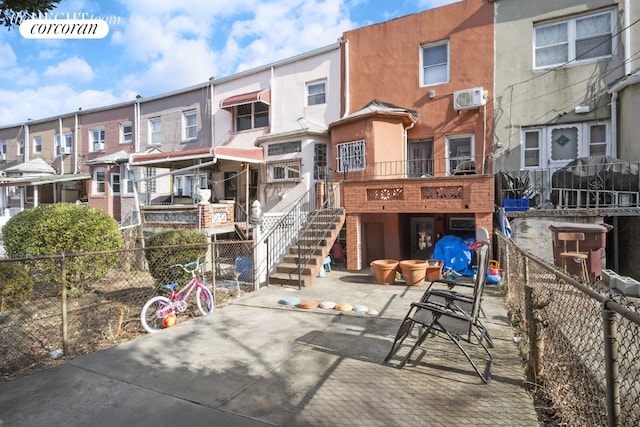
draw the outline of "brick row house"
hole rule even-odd
[[[341,203],[346,212],[346,225],[340,238],[346,245],[348,269],[363,269],[375,258],[429,258],[437,241],[444,235],[472,236],[478,227],[493,229],[495,211],[506,199],[501,175],[507,172],[519,179],[526,173],[538,194],[526,194],[530,210],[508,214],[517,228],[523,216],[535,217],[555,195],[551,187],[551,168],[560,168],[581,157],[603,155],[638,162],[637,136],[638,48],[638,8],[629,0],[611,1],[497,0],[467,0],[345,32],[334,45],[173,92],[141,97],[128,102],[0,128],[0,206],[12,212],[39,204],[74,200],[104,209],[123,224],[158,221],[169,212],[188,218],[203,216],[198,204],[205,197],[221,220],[217,232],[240,231],[231,224],[247,221],[252,201],[260,200],[267,216],[281,217],[297,199],[314,190],[330,168],[334,182],[340,182]],[[616,203],[625,202],[626,216],[634,217],[639,197],[615,191]],[[569,205],[562,215],[579,218],[580,207]]]

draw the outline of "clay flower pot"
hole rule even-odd
[[[394,283],[398,264],[398,260],[383,259],[375,260],[370,263],[370,266],[375,274],[376,280],[379,284],[389,285]]]
[[[424,284],[424,280],[427,272],[428,261],[424,260],[404,260],[399,262],[400,267],[406,284],[411,285],[419,286]]]

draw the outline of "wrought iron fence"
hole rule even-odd
[[[599,282],[586,286],[556,267],[524,251],[502,234],[498,234],[496,254],[503,271],[503,282],[506,286],[507,303],[512,319],[522,338],[521,345],[528,361],[528,376],[536,394],[551,402],[552,408],[562,421],[562,425],[620,425],[631,426],[640,425],[640,371],[638,361],[640,346],[640,328],[639,301],[617,293]]]
[[[565,166],[561,167],[500,172],[496,174],[497,197],[500,203],[504,200],[513,200],[526,199],[530,207],[544,208],[551,207],[579,209],[640,207],[640,162],[625,162],[610,157],[596,156],[588,159],[578,159]]]
[[[253,289],[253,272],[251,263],[243,263],[253,249],[253,241],[223,241],[205,245],[188,245],[142,248],[17,259],[0,259],[0,277],[7,278],[3,273],[17,268],[25,270],[28,278],[26,299],[18,298],[15,293],[7,292],[6,282],[0,285],[0,381],[10,380],[32,371],[63,363],[66,358],[82,355],[126,341],[145,333],[140,322],[141,309],[148,299],[163,292],[160,286],[184,279],[174,277],[178,269],[166,269],[173,262],[185,263],[201,254],[206,254],[208,262],[201,272],[201,282],[212,287],[215,297],[216,307],[224,306],[229,300]],[[82,265],[85,269],[89,258],[94,264],[99,256],[114,257],[115,261],[101,278],[84,279],[73,266]],[[180,315],[178,321],[186,321],[190,316]]]

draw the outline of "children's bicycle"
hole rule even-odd
[[[177,314],[186,312],[189,306],[188,299],[193,293],[198,310],[203,316],[209,314],[214,309],[214,298],[210,290],[199,282],[196,273],[205,262],[201,262],[201,257],[192,263],[172,265],[171,267],[179,267],[192,275],[191,280],[183,287],[176,292],[175,289],[179,283],[173,283],[162,286],[162,289],[170,291],[170,296],[155,296],[148,300],[143,307],[141,314],[141,322],[144,329],[149,333],[153,333],[175,324]]]

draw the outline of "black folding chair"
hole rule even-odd
[[[494,358],[488,348],[493,346],[487,330],[480,320],[481,305],[482,297],[487,278],[489,259],[489,243],[483,242],[477,250],[478,261],[475,285],[472,294],[463,294],[447,289],[428,289],[419,302],[412,303],[408,313],[403,320],[399,328],[390,351],[385,360],[385,364],[395,355],[412,332],[415,326],[418,326],[418,335],[408,353],[400,363],[399,368],[404,367],[415,351],[428,337],[437,335],[448,338],[461,350],[476,372],[485,383],[489,381]],[[463,342],[472,345],[477,345],[481,347],[488,357],[485,373],[482,372],[469,353],[463,346]]]

